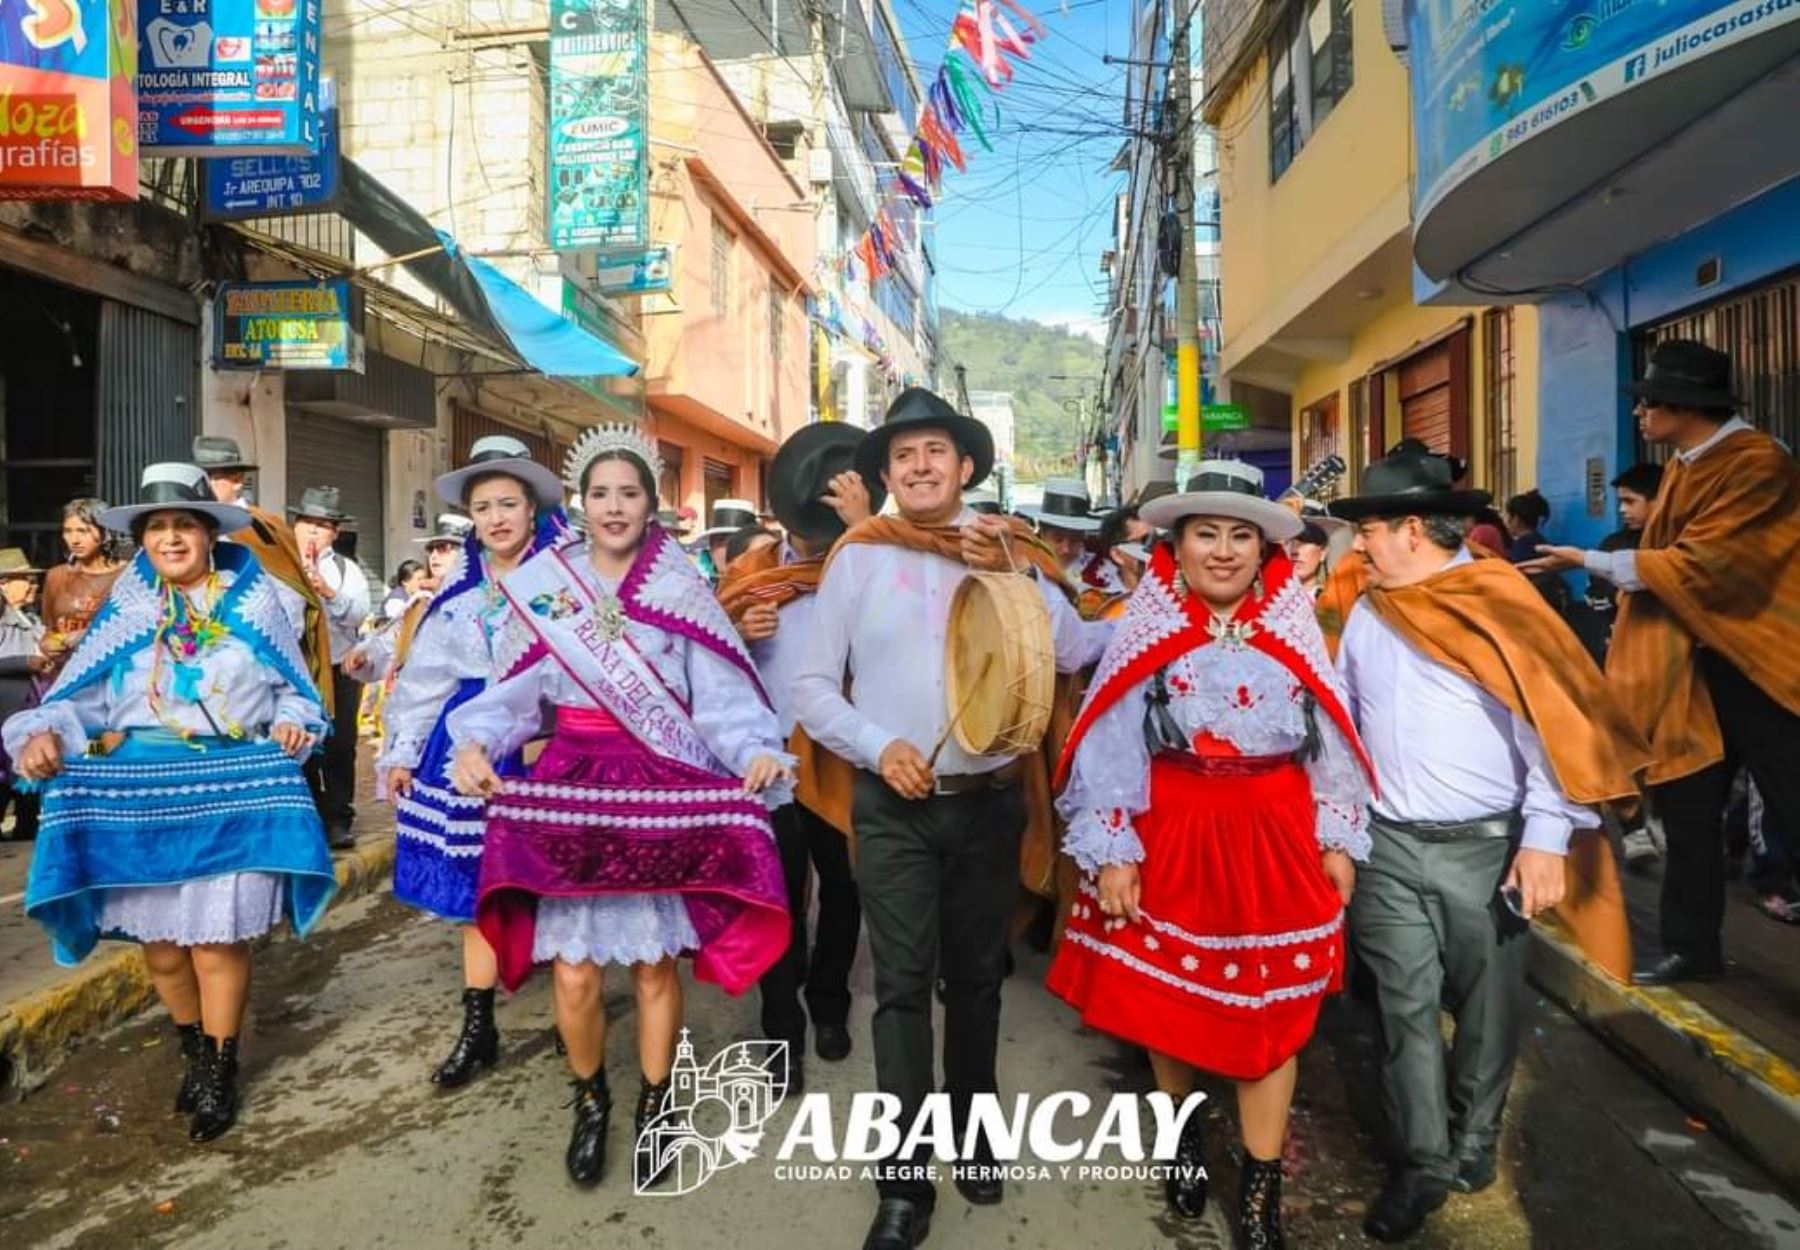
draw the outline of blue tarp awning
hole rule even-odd
[[[476,281],[490,314],[521,357],[535,369],[550,377],[631,376],[640,366],[605,341],[551,309],[484,259],[461,253],[454,239],[439,231],[446,254],[462,262]]]

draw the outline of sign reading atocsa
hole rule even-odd
[[[139,191],[134,79],[137,53],[133,0],[34,0],[29,4],[0,4],[0,199],[133,200]]]
[[[215,305],[215,367],[222,369],[300,369],[345,370],[352,367],[352,339],[350,285],[346,278],[321,282],[227,283],[220,286]]]

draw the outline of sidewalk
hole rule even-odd
[[[133,1015],[155,1000],[139,947],[117,942],[104,943],[76,969],[56,966],[41,928],[24,915],[22,902],[32,843],[0,842],[0,1097],[16,1097],[42,1083],[71,1046]],[[392,870],[394,823],[392,809],[373,798],[373,751],[365,740],[359,754],[356,848],[333,854],[339,888],[333,907],[383,886]]]
[[[1621,986],[1585,959],[1556,925],[1538,925],[1531,973],[1540,987],[1646,1070],[1710,1127],[1725,1134],[1792,1191],[1800,1191],[1800,930],[1760,915],[1747,884],[1730,882],[1723,938],[1729,974],[1721,981],[1664,988]],[[1651,873],[1626,875],[1624,888],[1638,952],[1656,951],[1660,868]]]

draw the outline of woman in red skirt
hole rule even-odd
[[[1192,1092],[1196,1068],[1235,1079],[1247,1158],[1240,1193],[1240,1222],[1247,1246],[1279,1248],[1281,1157],[1299,1052],[1311,1037],[1323,998],[1341,986],[1344,964],[1343,915],[1354,884],[1354,860],[1367,857],[1371,774],[1315,620],[1313,603],[1280,545],[1301,527],[1295,514],[1263,497],[1261,471],[1238,461],[1199,464],[1185,491],[1144,505],[1142,517],[1173,536],[1159,543],[1101,664],[1063,756],[1060,810],[1070,825],[1065,847],[1084,872],[1049,979],[1050,988],[1081,1011],[1084,1023],[1148,1048],[1159,1088],[1179,1101]],[[1175,1214],[1196,1219],[1207,1201],[1198,1114],[1188,1120],[1166,1196]]]

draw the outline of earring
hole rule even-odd
[[[1260,600],[1264,598],[1266,593],[1266,587],[1260,570],[1254,575],[1252,586],[1252,594],[1253,598]]]
[[[1174,572],[1172,580],[1172,588],[1175,595],[1178,599],[1184,599],[1188,593],[1188,587],[1181,569],[1178,565]]]

